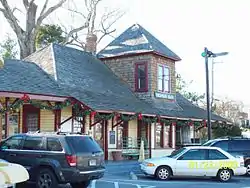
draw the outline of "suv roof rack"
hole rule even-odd
[[[246,137],[245,138],[242,134],[241,136],[226,136],[218,138],[219,139],[227,139],[231,140],[236,139],[250,139]]]
[[[80,132],[64,132],[60,131],[54,132],[55,131],[47,132],[43,132],[39,130],[37,131],[30,131],[26,133],[29,134],[40,134],[55,135],[88,135]]]

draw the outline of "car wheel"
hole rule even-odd
[[[156,171],[156,175],[157,179],[162,180],[167,180],[172,176],[172,172],[170,168],[171,167],[165,166],[160,166],[162,167],[158,167],[158,169]]]
[[[218,177],[220,181],[225,182],[229,181],[232,177],[232,171],[229,169],[223,169],[219,170],[217,177]]]
[[[250,162],[247,162],[246,165],[247,170],[246,171],[246,175],[249,176],[250,176]]]
[[[39,188],[57,188],[58,186],[58,181],[56,177],[53,172],[49,169],[41,169],[38,174],[36,180],[36,187]]]
[[[71,187],[74,188],[86,188],[90,185],[90,181],[83,181],[85,182],[75,183],[70,183]]]

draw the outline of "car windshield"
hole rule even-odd
[[[172,154],[168,156],[166,157],[172,158],[176,158],[187,150],[187,148],[182,148],[172,153]]]
[[[210,140],[208,141],[201,145],[206,146],[210,146],[216,141],[212,140]]]

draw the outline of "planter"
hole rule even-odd
[[[112,157],[114,161],[118,161],[123,160],[122,153],[122,151],[112,151]]]

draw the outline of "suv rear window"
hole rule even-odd
[[[95,140],[91,137],[87,136],[67,136],[66,139],[67,143],[73,147],[74,151],[78,153],[95,152],[102,152],[102,150]]]
[[[250,151],[250,140],[232,140],[230,143],[230,149],[233,151]]]

